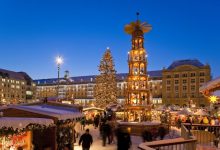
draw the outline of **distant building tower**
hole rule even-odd
[[[125,116],[126,120],[131,121],[142,121],[147,120],[150,116],[150,95],[148,86],[147,65],[147,54],[144,48],[144,33],[148,32],[151,30],[151,26],[147,23],[141,23],[137,17],[137,22],[132,22],[129,24],[125,26],[125,32],[131,35],[132,35],[132,48],[128,54],[128,63],[129,71],[127,79],[127,96],[125,106],[125,112],[126,112]],[[137,12],[137,16],[139,15]]]
[[[64,78],[67,79],[69,78],[69,71],[67,69],[65,72]]]

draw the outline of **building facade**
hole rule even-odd
[[[66,78],[62,78],[60,81],[59,88],[59,95],[61,99],[64,99],[71,100],[76,104],[88,105],[92,105],[94,101],[93,95],[93,91],[95,83],[95,78],[96,78],[95,74],[90,76],[82,76]],[[52,99],[57,97],[57,78],[53,78],[51,79],[43,79],[35,80],[35,82],[37,86],[37,91],[36,95],[37,99],[43,99],[47,97]],[[150,71],[148,72],[149,80],[149,89],[153,92],[152,96],[155,103],[162,103],[162,98],[161,100],[162,94],[162,72],[163,71],[160,70],[156,71]],[[123,104],[125,101],[125,97],[127,85],[127,74],[125,73],[121,73],[116,75],[117,81],[117,99],[119,103]]]
[[[190,105],[203,106],[208,104],[209,103],[205,97],[199,92],[199,88],[205,83],[209,81],[211,78],[210,67],[211,66],[202,64],[200,61],[196,60],[178,60],[180,61],[175,61],[166,69],[164,68],[162,72],[162,94],[163,104],[177,104],[181,106],[186,105]]]
[[[36,89],[36,85],[30,77],[24,72],[17,72],[1,69],[0,70],[0,105],[9,104],[26,103],[34,99],[35,99]]]
[[[151,104],[177,104],[181,106],[190,104],[189,102],[198,105],[208,105],[209,103],[199,91],[200,86],[201,86],[205,83],[211,79],[210,69],[210,65],[205,65],[197,60],[179,60],[174,62],[166,69],[165,67],[163,70],[151,71],[147,71],[148,79],[148,84],[151,96]],[[73,100],[77,104],[88,105],[92,105],[94,101],[93,94],[93,90],[95,83],[95,75],[89,76],[84,76],[65,78],[60,79],[59,96],[64,99],[69,99]],[[37,90],[36,95],[37,99],[42,99],[46,97],[57,97],[57,78],[53,78],[51,79],[44,79],[34,80],[37,86]],[[124,104],[126,95],[127,83],[127,73],[121,73],[117,75],[117,99],[119,103]]]

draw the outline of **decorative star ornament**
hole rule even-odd
[[[216,96],[210,96],[210,102],[212,103],[216,103],[218,99],[218,97]]]

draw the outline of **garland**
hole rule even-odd
[[[71,147],[68,147],[72,150],[74,148],[72,147],[74,144],[74,131],[73,127],[75,126],[71,125],[67,125],[65,126],[59,126],[57,129],[57,139],[58,149],[62,149],[66,146],[64,145],[68,145]]]
[[[60,126],[64,124],[69,124],[81,121],[82,118],[85,118],[83,117],[80,117],[73,119],[59,120],[58,120],[56,124],[58,126]]]
[[[42,131],[46,129],[54,126],[55,125],[50,125],[48,126],[39,124],[31,123],[29,124],[24,128],[22,129],[15,128],[17,129],[12,128],[14,127],[5,127],[5,126],[1,128],[0,129],[0,138],[1,136],[5,136],[7,137],[15,135],[28,131],[37,130]]]

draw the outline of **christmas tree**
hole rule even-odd
[[[102,58],[100,62],[99,68],[100,76],[99,74],[96,78],[96,84],[94,88],[94,96],[96,100],[96,106],[99,107],[104,108],[109,104],[116,104],[117,102],[116,94],[117,92],[116,76],[116,72],[114,66],[114,64],[110,49],[108,47]]]

